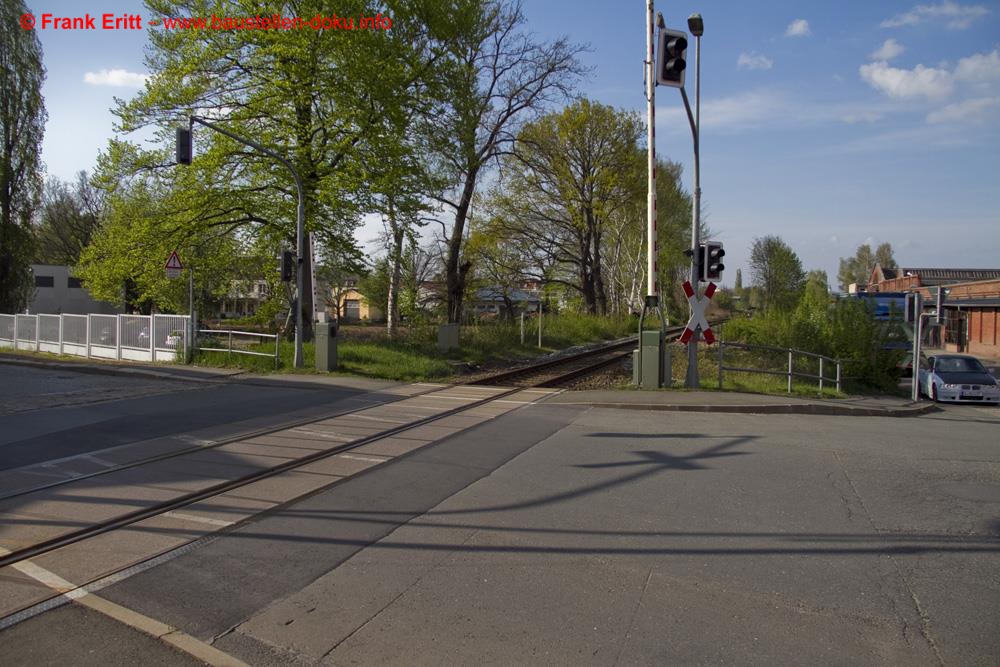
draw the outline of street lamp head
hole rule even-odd
[[[688,26],[692,35],[699,37],[703,35],[704,29],[704,25],[702,17],[698,12],[693,14],[688,17]]]
[[[666,27],[665,21],[662,12],[657,11],[656,20],[656,26],[661,29]]]

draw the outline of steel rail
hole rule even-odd
[[[100,522],[18,549],[0,557],[0,569],[103,534],[132,525],[139,522],[295,469],[434,422],[458,414],[523,391],[527,387],[514,387],[495,395],[476,400],[469,404],[449,409],[439,414],[421,418],[409,423],[400,425],[295,459],[232,479]]]
[[[148,457],[134,461],[52,482],[17,491],[0,496],[0,502],[7,500],[101,476],[171,459],[190,454],[199,453],[252,438],[260,437],[338,417],[347,416],[382,405],[389,405],[407,399],[428,395],[454,387],[453,384],[405,396],[400,395],[397,399],[365,406],[326,413],[320,416],[302,418],[237,434],[203,445],[195,445],[174,451]],[[138,445],[145,441],[140,441],[135,443],[127,443],[123,446]]]
[[[56,550],[169,512],[331,457],[482,406],[534,387],[566,380],[562,375],[532,385],[513,387],[495,395],[476,400],[471,403],[446,410],[441,413],[400,425],[264,469],[260,470],[124,514],[12,551],[0,557],[0,568],[11,566]],[[635,343],[630,339],[575,355],[521,369],[520,372],[534,371]],[[450,386],[413,395],[424,396],[461,385]],[[575,369],[564,374],[578,377],[583,369]],[[305,423],[314,423],[330,417],[308,419]],[[273,433],[290,427],[279,427],[268,431]],[[245,436],[233,440],[237,441],[258,436]],[[367,408],[341,413],[350,414]],[[670,327],[676,332],[684,327]],[[507,376],[510,372],[497,375],[497,377]],[[166,551],[183,547],[179,545]]]

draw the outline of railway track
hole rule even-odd
[[[631,337],[570,355],[563,356],[499,373],[467,383],[473,385],[539,387],[558,387],[603,369],[628,357],[636,345],[636,337]],[[669,339],[679,336],[685,326],[673,326],[664,330]]]
[[[489,376],[464,385],[432,385],[392,401],[293,421],[204,445],[194,446],[122,464],[111,468],[12,492],[0,497],[0,513],[16,514],[23,507],[50,504],[79,492],[85,497],[95,494],[94,488],[126,487],[126,494],[112,514],[90,522],[73,515],[59,517],[67,530],[50,530],[41,539],[25,539],[14,530],[0,531],[0,593],[5,573],[35,568],[38,559],[67,560],[57,556],[78,550],[84,554],[89,544],[117,532],[135,533],[151,523],[169,518],[197,519],[222,499],[252,495],[245,490],[298,473],[320,474],[331,467],[355,466],[355,473],[329,474],[304,492],[288,493],[261,511],[251,511],[235,521],[204,520],[212,526],[189,537],[98,569],[57,590],[12,609],[0,607],[0,630],[69,599],[75,594],[84,594],[126,573],[151,566],[202,541],[242,525],[364,469],[395,458],[385,454],[401,442],[415,443],[398,456],[552,394],[550,389],[606,367],[629,355],[636,341],[632,338]],[[220,480],[216,472],[199,481],[197,473],[179,480],[169,477],[173,469],[217,465],[229,457],[240,464],[256,448],[284,448],[296,454],[272,465],[258,465],[255,469]],[[129,489],[176,489],[179,485],[196,487],[132,507]],[[672,327],[667,333],[678,334],[684,327]],[[166,476],[156,477],[160,468],[166,468]],[[34,522],[25,522],[31,535]],[[60,522],[48,520],[46,526]]]
[[[501,386],[528,388],[534,387],[553,388],[602,369],[628,356],[635,343],[635,338],[631,337],[584,351],[497,373],[466,383],[471,386]],[[372,406],[364,406],[352,409],[334,411],[318,416],[292,420],[275,425],[244,432],[206,444],[193,445],[115,465],[91,472],[0,494],[0,509],[5,501],[71,485],[85,480],[112,475],[127,470],[220,448],[224,446],[339,417],[349,416],[367,410]],[[412,398],[431,394],[441,390],[434,386],[406,396]],[[683,327],[668,328],[668,333],[678,333]]]
[[[413,450],[547,396],[552,391],[536,388],[582,373],[579,365],[560,374],[552,369],[567,362],[568,358],[544,365],[550,370],[543,380],[523,380],[513,387],[485,386],[483,379],[476,385],[435,386],[391,402],[292,422],[204,446],[198,446],[143,459],[109,469],[6,494],[0,501],[0,512],[10,517],[24,511],[30,516],[56,503],[69,504],[63,516],[49,516],[40,530],[33,521],[12,521],[0,534],[0,561],[0,594],[5,575],[20,576],[50,562],[61,563],[89,560],[94,550],[87,545],[123,533],[138,534],[154,522],[199,517],[222,499],[253,496],[245,490],[298,473],[316,474],[326,466],[352,466],[362,469],[393,459],[370,451],[388,451],[391,443],[410,442]],[[289,493],[262,511],[254,511],[235,521],[204,520],[212,526],[171,544],[88,571],[85,578],[65,576],[73,587],[61,586],[39,597],[31,597],[15,607],[0,606],[0,630],[90,591],[126,571],[130,572],[191,547],[195,543],[228,531],[351,475],[327,475],[319,486],[309,488],[305,493]],[[313,451],[222,480],[209,477],[201,481],[195,472],[181,480],[170,478],[170,471],[208,465],[206,455],[221,461],[249,448],[287,446],[289,451],[312,447]],[[95,489],[126,489],[109,515],[93,521],[83,520],[91,503],[108,513]],[[194,486],[190,491],[169,493],[167,498],[137,504],[130,491],[172,488]],[[624,340],[611,347],[618,349],[635,344]],[[68,499],[88,498],[75,508]],[[571,358],[595,356],[594,350]],[[384,429],[384,422],[398,422]]]

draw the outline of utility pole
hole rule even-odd
[[[696,39],[696,90],[695,113],[693,118],[686,91],[682,86],[680,90],[692,130],[694,159],[694,198],[692,210],[692,233],[690,282],[697,294],[700,277],[699,267],[700,263],[700,204],[701,200],[700,173],[700,45],[704,28],[701,14],[692,14],[688,20],[689,28]],[[688,343],[688,363],[685,384],[686,388],[698,388],[700,384],[698,369],[698,342],[701,336],[700,327],[696,327],[693,335]]]
[[[647,0],[647,55],[646,72],[647,88],[646,92],[647,110],[647,138],[648,176],[647,211],[647,298],[658,295],[656,213],[656,174],[655,151],[655,119],[656,57],[654,49],[654,7],[653,0]],[[661,14],[658,21],[662,28],[663,19]]]

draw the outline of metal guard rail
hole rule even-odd
[[[275,334],[258,333],[233,330],[200,329],[196,332],[200,335],[204,334],[211,336],[225,335],[228,340],[228,345],[224,348],[203,347],[197,344],[197,339],[195,350],[206,352],[225,352],[230,355],[237,354],[266,357],[273,357],[274,363],[274,367],[278,369],[280,358],[280,337]],[[253,351],[233,347],[233,336],[242,336],[255,337],[261,339],[274,339],[275,345],[273,354]]]
[[[735,342],[727,342],[720,339],[718,343],[719,347],[718,360],[718,387],[722,389],[724,371],[755,373],[783,376],[787,376],[787,392],[791,395],[794,378],[801,378],[818,380],[820,396],[822,394],[825,380],[835,383],[836,391],[841,392],[843,361],[818,354],[789,348],[747,344]],[[787,353],[788,363],[787,370],[780,371],[768,369],[726,366],[724,362],[724,347],[741,349],[752,351],[763,351]],[[796,354],[811,357],[819,360],[819,375],[794,371],[794,358]],[[830,362],[834,364],[836,369],[835,377],[826,377],[824,373],[824,362]]]

